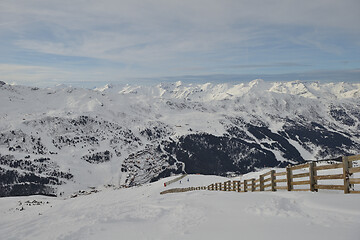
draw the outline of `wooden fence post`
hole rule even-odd
[[[243,185],[244,183],[244,192],[247,192],[247,180],[244,180]]]
[[[343,166],[343,170],[344,186],[344,193],[346,194],[350,193],[350,177],[349,168],[351,168],[352,163],[349,162],[347,156],[343,156],[345,157],[342,157]]]
[[[232,181],[232,191],[236,191],[237,187],[236,189],[236,181]]]
[[[254,192],[256,188],[255,185],[255,179],[253,178],[254,179],[250,179],[252,180],[251,191]]]
[[[270,174],[271,182],[271,191],[276,191],[276,181],[275,183],[276,178],[275,174],[275,170],[271,170]]]
[[[316,183],[317,185],[317,180],[315,178],[317,175],[317,170],[315,169],[316,165],[316,163],[314,162],[310,162],[309,167],[309,173],[310,187],[310,191],[315,192],[313,191],[318,191],[315,187]]]
[[[260,191],[264,191],[264,176],[262,175],[260,175]]]
[[[241,182],[240,179],[237,183],[237,192],[241,192]]]
[[[287,190],[290,191],[292,190],[292,172],[290,164],[287,168],[286,166],[286,171],[287,175],[286,173],[287,179]]]

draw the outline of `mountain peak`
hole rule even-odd
[[[265,81],[262,79],[256,79],[251,81],[250,81],[248,85],[251,87],[259,86],[260,85],[264,83]]]
[[[113,87],[113,85],[111,84],[106,84],[105,86],[96,88],[93,90],[98,91],[102,92],[105,91],[109,89],[112,89]]]
[[[182,84],[182,82],[181,81],[177,81],[175,84],[176,87],[180,87]]]

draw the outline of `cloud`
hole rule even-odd
[[[53,70],[52,68],[40,66],[23,65],[7,64],[0,64],[0,72],[3,74],[7,72],[20,71],[46,71]]]
[[[136,72],[126,69],[102,69],[96,68],[83,70],[75,68],[51,67],[31,65],[9,64],[0,64],[0,81],[4,81],[8,83],[13,83],[23,85],[47,87],[54,86],[58,84],[65,84],[83,87],[92,87],[96,85],[104,85],[101,83],[108,83],[112,82],[125,83],[125,81],[131,77],[141,77]]]
[[[190,1],[186,0],[176,1],[116,1],[112,0],[100,1],[27,1],[3,1],[0,5],[0,13],[3,19],[10,19],[17,30],[24,31],[25,38],[15,39],[15,44],[19,47],[45,53],[73,56],[80,56],[123,61],[139,61],[150,56],[154,59],[167,59],[183,53],[207,51],[211,49],[221,50],[224,46],[237,43],[245,46],[253,44],[259,39],[261,43],[267,38],[266,34],[274,36],[275,32],[268,31],[261,34],[265,27],[273,26],[302,26],[337,29],[359,34],[359,26],[360,18],[358,12],[360,5],[359,1],[344,0],[346,1],[323,0],[301,1],[282,0],[262,1],[227,1],[202,0]],[[322,47],[321,43],[313,42],[311,44]],[[47,36],[41,36],[45,31]],[[298,40],[305,42],[310,40]]]
[[[241,69],[248,68],[267,68],[292,67],[303,67],[310,66],[309,64],[305,64],[292,62],[278,62],[280,63],[262,64],[255,64],[241,65],[237,65],[227,66],[230,68],[237,68]]]
[[[78,0],[49,1],[45,0],[22,0],[12,1],[4,0],[0,4],[2,14],[4,19],[24,19],[35,22],[46,22],[71,29],[95,28],[103,26],[116,25],[135,25],[139,28],[161,28],[165,26],[169,27],[181,25],[188,26],[200,26],[204,28],[223,27],[232,24],[255,22],[263,24],[298,25],[306,25],[324,27],[335,27],[345,29],[355,29],[359,32],[358,23],[360,19],[358,12],[360,5],[358,0],[305,0],[300,2],[295,0],[226,0],[222,1],[214,0],[176,0],[170,1],[160,0],[146,1],[148,0],[137,1],[125,0],[121,1],[111,0],[104,0],[100,2],[95,0],[84,1]]]
[[[307,64],[292,62],[277,62],[279,63],[259,64],[251,64],[231,65],[219,65],[215,67],[216,70],[227,69],[255,69],[274,68],[286,68],[303,67],[307,67],[312,65]],[[205,67],[185,67],[183,68],[177,68],[177,70],[184,71],[205,71],[209,68]]]
[[[62,69],[51,67],[38,66],[30,65],[6,64],[0,64],[0,80],[10,83],[14,83],[23,85],[40,86],[53,86],[57,84],[66,83],[70,84],[74,81],[77,81],[79,77],[82,73],[74,71],[69,71]],[[94,77],[94,72],[90,72],[89,76],[93,75]],[[88,81],[93,80],[89,77]],[[100,77],[96,73],[95,76]]]
[[[1,80],[8,82],[14,82],[27,85],[30,84],[47,82],[48,84],[56,79],[56,76],[63,76],[69,74],[61,70],[55,68],[40,66],[25,65],[9,64],[0,64],[0,72]]]
[[[171,0],[143,0],[139,1],[127,0],[106,0],[102,1],[88,0],[67,0],[59,1],[37,0],[19,0],[15,1],[3,0],[0,4],[0,52],[8,52],[0,57],[0,63],[8,63],[22,65],[46,65],[46,59],[51,57],[51,68],[41,73],[39,69],[34,69],[29,76],[35,72],[39,73],[39,78],[46,79],[52,78],[59,71],[64,73],[56,79],[88,79],[94,65],[82,71],[63,65],[68,64],[64,58],[87,58],[97,62],[96,71],[105,73],[102,78],[126,79],[149,76],[160,76],[202,73],[246,74],[248,70],[281,68],[285,69],[315,66],[314,61],[321,62],[335,55],[344,56],[342,60],[352,59],[351,54],[357,54],[360,40],[360,29],[358,25],[360,21],[360,0],[306,0],[302,1],[288,0]],[[21,78],[14,70],[12,76],[8,70],[7,77]],[[105,66],[114,63],[113,70]],[[29,56],[26,60],[23,55]]]
[[[295,72],[267,74],[226,74],[192,75],[170,76],[155,79],[151,78],[139,78],[135,81],[141,83],[146,83],[153,82],[154,80],[162,82],[171,82],[182,81],[188,83],[198,82],[199,83],[205,83],[210,82],[215,83],[228,82],[232,83],[243,82],[248,82],[255,79],[262,79],[266,81],[274,82],[279,81],[292,81],[296,80],[309,81],[336,82],[353,82],[360,83],[360,69],[342,69],[338,70],[319,70],[313,71]]]
[[[290,81],[294,80],[311,81],[334,82],[342,81],[345,82],[360,82],[360,68],[352,69],[306,71],[300,72],[296,72],[265,74],[203,74],[191,75],[165,76],[160,77],[156,76],[152,77],[136,76],[133,71],[128,72],[127,70],[116,72],[103,72],[95,70],[87,72],[86,76],[82,73],[78,71],[69,71],[62,69],[38,66],[24,65],[0,64],[0,80],[10,83],[25,85],[45,87],[54,86],[58,84],[66,84],[79,87],[90,87],[101,86],[106,83],[123,84],[127,83],[138,84],[143,84],[150,85],[161,82],[171,82],[182,81],[186,83],[205,83],[210,82],[217,83],[228,82],[233,83],[244,82],[248,82],[254,79],[263,79],[267,81]],[[116,76],[121,76],[121,81],[117,80]]]

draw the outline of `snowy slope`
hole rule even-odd
[[[180,172],[223,175],[240,174],[265,167],[285,166],[289,163],[297,163],[305,160],[336,157],[360,152],[360,98],[360,84],[334,83],[277,82],[273,83],[255,80],[248,83],[234,84],[200,84],[166,83],[155,86],[131,86],[119,87],[110,85],[92,90],[60,86],[50,89],[42,89],[20,86],[0,85],[0,192],[2,196],[41,193],[58,195],[63,192],[69,194],[76,190],[105,184],[131,186],[147,183]]]
[[[232,239],[236,238],[247,239],[292,239],[296,240],[309,239],[325,239],[329,240],[342,239],[358,239],[360,232],[358,225],[360,221],[359,195],[345,195],[341,192],[334,192],[322,191],[318,193],[302,192],[260,192],[248,193],[201,191],[162,195],[158,193],[164,189],[163,184],[168,178],[154,183],[132,188],[114,190],[110,188],[89,195],[72,198],[52,198],[41,196],[0,198],[0,233],[3,239],[34,239],[41,240],[53,239],[59,240],[84,239],[88,240],[95,239],[152,239],[156,240],[169,239]],[[188,175],[189,181],[173,183],[175,187],[188,185],[195,186],[200,186],[228,179],[216,176],[210,176]]]

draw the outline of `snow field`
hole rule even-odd
[[[0,198],[0,234],[3,239],[57,239],[61,240],[78,239],[185,239],[295,239],[359,239],[360,233],[359,225],[360,221],[360,195],[345,195],[340,191],[312,193],[308,192],[288,192],[284,191],[244,193],[212,191],[198,191],[160,195],[159,192],[165,190],[163,183],[172,179],[173,177],[139,187],[124,189],[104,189],[100,192],[89,195],[63,199],[38,196]],[[180,182],[173,183],[168,188],[195,186],[204,186],[216,182],[225,182],[227,178],[215,176],[189,175]],[[45,204],[29,206],[24,205],[27,200],[31,201],[36,200]],[[24,210],[19,211],[19,202],[23,202]]]

